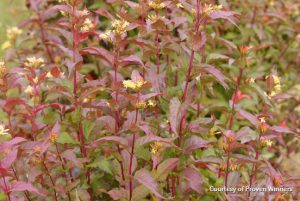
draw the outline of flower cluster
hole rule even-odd
[[[111,35],[112,31],[110,30],[106,30],[105,32],[100,34],[99,37],[103,40],[108,42],[112,42]]]
[[[157,1],[151,1],[149,2],[149,6],[155,10],[160,10],[164,8],[166,6],[165,3],[164,3],[159,0],[155,0]]]
[[[6,33],[8,39],[11,41],[15,40],[17,37],[18,36],[23,33],[23,31],[17,27],[12,27],[8,29]]]
[[[85,32],[89,31],[95,27],[95,26],[91,20],[92,19],[86,18],[83,23],[81,27],[80,26],[80,31]]]
[[[126,32],[127,29],[129,25],[129,22],[125,21],[127,20],[121,19],[119,20],[114,20],[112,23],[113,33],[114,33],[119,36]]]
[[[1,124],[0,125],[0,136],[9,135],[9,129],[5,129],[5,126]]]
[[[212,12],[217,11],[222,9],[224,7],[221,5],[217,5],[205,4],[204,6],[203,13],[206,15],[210,15]]]
[[[51,133],[49,139],[51,142],[51,143],[55,144],[56,142],[58,137],[57,133]]]
[[[136,90],[140,90],[147,82],[146,80],[145,82],[143,78],[139,78],[139,80],[138,78],[136,82],[135,82],[131,80],[124,80],[123,82],[123,86],[128,89]]]
[[[163,143],[161,142],[156,142],[150,145],[151,147],[150,152],[155,155],[159,155],[160,153],[161,148],[163,147]]]
[[[261,141],[261,145],[267,147],[271,147],[273,145],[273,141],[272,141],[268,139],[264,139],[264,138],[259,141]]]
[[[4,62],[0,62],[0,80],[3,79],[7,72],[7,70]]]
[[[24,64],[25,67],[28,68],[36,68],[41,67],[43,66],[45,62],[43,58],[30,57],[28,58],[27,58],[25,63]]]

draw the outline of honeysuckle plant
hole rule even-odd
[[[0,200],[19,200],[91,201],[104,200],[137,201],[154,200],[193,200],[299,200],[299,178],[282,166],[282,161],[299,152],[299,119],[300,113],[299,61],[299,3],[291,1],[254,1],[146,0],[133,1],[111,0],[27,0],[26,4],[31,17],[7,29],[7,40],[2,46],[6,51],[0,62],[0,174]],[[229,191],[213,191],[212,188],[278,188],[272,191],[264,192],[245,190],[233,193]]]

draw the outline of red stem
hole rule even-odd
[[[133,158],[134,154],[135,140],[135,133],[133,133],[132,146],[130,158],[129,174],[130,176],[130,201],[133,201],[133,183],[132,168]]]
[[[9,189],[8,191],[8,188],[5,177],[3,175],[2,177],[4,182],[5,188],[6,194],[7,192],[8,200],[11,201]]]

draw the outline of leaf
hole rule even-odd
[[[202,187],[202,178],[198,171],[194,169],[189,167],[190,168],[185,168],[185,169],[182,174],[185,179],[187,180],[187,184],[190,188],[199,193],[203,190]]]
[[[74,165],[78,167],[80,166],[80,163],[77,158],[75,154],[74,150],[67,150],[65,151],[61,154],[63,158],[64,158],[72,162],[73,162]]]
[[[19,150],[15,149],[12,151],[6,156],[1,160],[1,166],[6,169],[9,169],[13,163],[16,159],[17,157],[18,151]]]
[[[154,176],[155,174],[154,178],[159,181],[165,180],[169,173],[171,171],[177,166],[178,162],[179,159],[177,158],[171,158],[167,159],[158,165],[157,170],[156,169]]]
[[[150,192],[150,190],[143,185],[140,185],[136,187],[133,191],[133,200],[137,200],[141,201],[141,199],[145,198]]]
[[[258,121],[257,117],[248,112],[244,110],[240,109],[239,113],[240,113],[241,116],[245,118],[249,121],[255,126],[258,126],[259,125],[259,121]]]
[[[128,144],[125,138],[120,137],[116,136],[106,136],[108,137],[103,137],[91,143],[90,144],[91,147],[97,147],[101,144],[103,143],[110,142],[117,144],[120,144],[124,146],[128,146]]]
[[[85,120],[82,122],[84,135],[86,139],[88,139],[90,134],[94,128],[95,126],[95,122],[87,121],[89,120]]]
[[[234,13],[229,11],[213,11],[210,15],[211,18],[214,19],[218,19],[220,18],[228,20],[229,22],[233,24],[237,27],[239,26],[235,23],[235,22],[233,18]]]
[[[94,162],[88,165],[88,167],[98,168],[103,171],[111,175],[113,175],[113,171],[112,170],[113,168],[111,162],[104,157],[102,157],[98,159]]]
[[[152,135],[150,136],[145,136],[141,137],[136,140],[136,146],[142,146],[146,144],[148,144],[154,142],[163,142],[169,144],[175,139],[173,138],[163,138],[158,136]]]
[[[144,67],[144,63],[142,62],[140,58],[135,55],[132,55],[121,59],[122,65],[123,66],[125,66],[131,64],[136,64],[140,65]]]
[[[156,182],[149,172],[147,170],[143,169],[137,171],[134,177],[139,183],[143,185],[147,188],[155,195],[159,198],[164,199],[166,199],[159,193],[158,186]]]
[[[126,197],[126,194],[129,192],[123,188],[119,189],[115,188],[117,189],[113,189],[108,192],[109,196],[114,200],[119,200]]]
[[[58,136],[57,142],[61,144],[78,144],[78,142],[73,139],[67,132],[62,132],[59,137]]]
[[[10,191],[13,192],[20,192],[27,191],[37,194],[41,196],[44,196],[44,194],[40,192],[39,191],[39,190],[32,185],[32,184],[20,181],[18,181],[13,183],[11,188]]]
[[[280,126],[273,126],[271,127],[270,128],[270,129],[276,132],[281,133],[287,133],[296,134],[288,128]]]
[[[177,132],[178,125],[180,120],[181,104],[177,97],[175,97],[171,99],[170,104],[170,110],[169,121],[171,126],[172,132],[174,132],[178,137],[178,130]]]
[[[202,31],[201,35],[199,34],[195,35],[194,33],[192,36],[192,50],[196,51],[200,51],[203,46],[205,45],[206,39],[205,35]]]
[[[225,89],[228,89],[228,86],[226,82],[225,81],[225,77],[221,71],[214,67],[210,65],[205,65],[209,67],[202,68],[205,69],[203,70],[213,75],[220,83]]]
[[[196,149],[203,148],[207,147],[209,143],[209,141],[207,141],[197,136],[193,135],[193,136],[185,140],[184,147],[185,147],[184,151],[187,152],[187,153]]]
[[[208,55],[206,60],[208,64],[209,63],[213,61],[222,60],[228,60],[229,58],[228,56],[216,53],[212,53]]]

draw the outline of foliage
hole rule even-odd
[[[95,1],[89,0],[28,0],[27,4],[31,17],[23,21],[20,26],[7,29],[7,40],[1,47],[6,50],[4,61],[0,63],[1,106],[0,115],[1,183],[1,199],[14,200],[104,200],[138,201],[147,200],[271,200],[299,200],[299,179],[280,169],[280,159],[298,151],[299,123],[299,59],[300,27],[299,2],[293,1],[222,1],[178,0],[169,1],[157,0],[124,1],[120,0]],[[290,192],[213,192],[210,187],[239,187],[243,186],[284,188]]]

